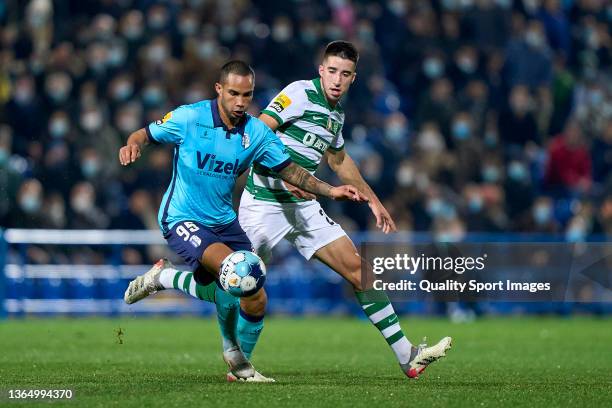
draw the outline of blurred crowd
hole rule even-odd
[[[251,111],[255,116],[280,89],[293,80],[314,78],[322,49],[329,40],[353,40],[361,54],[356,81],[344,100],[346,148],[403,230],[429,231],[442,240],[460,240],[466,232],[520,232],[564,235],[569,241],[580,241],[599,234],[612,234],[612,3],[602,0],[403,0],[371,1],[346,0],[273,2],[253,0],[26,0],[0,0],[0,226],[26,228],[86,228],[157,229],[156,211],[171,174],[172,149],[150,148],[136,165],[121,169],[117,158],[119,148],[131,132],[159,118],[178,105],[212,97],[218,68],[229,58],[245,59],[256,69],[256,95]],[[329,213],[349,231],[370,230],[375,222],[366,206],[325,202]],[[334,175],[323,165],[319,176],[334,181]]]

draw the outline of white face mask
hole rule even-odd
[[[428,78],[437,78],[441,76],[444,72],[444,64],[437,58],[427,58],[423,63],[423,70],[425,74]]]
[[[138,129],[139,125],[139,120],[137,116],[131,115],[126,115],[121,117],[118,121],[117,125],[119,130],[127,134],[132,132]]]
[[[78,194],[72,198],[71,203],[72,208],[77,212],[81,213],[85,212],[90,209],[93,205],[92,201],[87,194]]]
[[[535,31],[528,31],[526,35],[525,36],[525,40],[528,45],[534,48],[541,48],[544,44],[545,40],[541,34]]]
[[[84,129],[89,132],[98,131],[101,127],[102,123],[102,119],[101,115],[97,112],[88,112],[83,115],[81,119],[81,124]]]
[[[444,143],[439,133],[435,131],[431,130],[425,130],[420,134],[419,139],[419,147],[423,150],[429,152],[439,152],[444,150]]]
[[[151,62],[158,63],[162,62],[167,58],[168,54],[166,47],[165,47],[161,45],[154,45],[149,48],[148,53],[148,57]]]
[[[19,203],[23,211],[29,214],[32,214],[38,212],[41,206],[41,202],[39,197],[34,194],[27,194],[20,199]]]
[[[49,211],[49,215],[54,223],[57,225],[61,225],[65,222],[65,218],[64,207],[62,204],[54,204],[50,206]]]
[[[272,37],[275,41],[280,42],[284,42],[288,41],[291,37],[292,33],[292,27],[286,24],[278,24],[273,27],[272,33]]]
[[[184,36],[189,36],[194,35],[197,31],[198,25],[196,20],[190,19],[185,19],[179,23],[179,29],[180,33]]]
[[[414,169],[408,166],[401,166],[396,175],[396,179],[398,184],[403,187],[408,187],[414,184],[415,178]]]
[[[50,123],[49,127],[49,131],[52,137],[55,138],[61,138],[65,136],[68,131],[69,127],[68,121],[63,119],[55,119]]]

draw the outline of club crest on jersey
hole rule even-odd
[[[333,119],[329,118],[328,119],[327,126],[327,130],[334,134],[335,134],[338,132],[340,124],[337,122],[331,120]]]
[[[172,115],[172,112],[167,112],[161,120],[157,120],[156,123],[157,125],[161,125],[163,124],[170,119],[171,119]]]
[[[248,134],[246,133],[244,133],[242,137],[242,144],[243,148],[247,149],[250,145],[250,138]]]
[[[272,108],[278,113],[282,112],[285,109],[289,106],[292,102],[290,98],[284,94],[280,93],[274,100],[271,105]]]

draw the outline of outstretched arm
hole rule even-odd
[[[368,201],[367,197],[362,194],[358,189],[351,185],[346,185],[334,187],[324,182],[313,176],[303,168],[293,162],[279,172],[280,177],[284,180],[308,192],[338,200]]]
[[[119,159],[121,164],[125,166],[137,160],[141,155],[141,151],[142,147],[149,144],[149,139],[145,130],[146,129],[142,128],[132,133],[129,136],[125,146],[122,147],[119,152]]]
[[[350,184],[355,186],[366,195],[369,200],[369,205],[376,219],[377,227],[382,229],[384,233],[387,233],[396,231],[396,227],[392,218],[380,201],[374,192],[363,178],[355,163],[349,155],[343,149],[336,151],[330,149],[326,152],[328,163],[332,169],[343,183]]]

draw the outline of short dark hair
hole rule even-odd
[[[353,44],[347,41],[338,40],[329,43],[326,47],[324,55],[324,60],[329,56],[336,56],[341,58],[350,60],[357,64],[359,57],[359,53]]]
[[[239,60],[231,60],[223,65],[221,68],[219,78],[219,83],[224,83],[229,75],[230,74],[235,74],[241,76],[246,76],[251,75],[254,79],[255,75],[254,70],[246,62]]]

